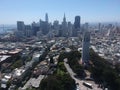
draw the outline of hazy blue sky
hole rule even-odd
[[[80,15],[81,17],[82,23],[87,22],[103,22],[114,21],[119,22],[120,20],[120,0],[0,0],[0,24],[16,24],[16,21],[19,20],[23,20],[27,24],[31,23],[32,21],[36,21],[36,23],[40,19],[44,20],[45,14],[47,12],[49,16],[49,21],[58,20],[61,22],[63,18],[64,12],[65,12],[67,20],[67,21],[71,21],[74,22],[74,18],[76,15]]]

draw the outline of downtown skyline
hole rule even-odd
[[[18,1],[14,0],[9,1],[7,0],[3,0],[5,1],[1,1],[0,8],[1,13],[0,16],[0,24],[15,24],[17,20],[18,21],[23,21],[27,24],[29,24],[34,21],[37,22],[41,19],[44,20],[45,16],[45,13],[48,13],[49,21],[52,22],[55,20],[59,20],[61,24],[65,12],[67,21],[72,21],[70,22],[74,23],[74,17],[77,15],[81,16],[81,23],[90,22],[90,23],[97,22],[119,22],[120,20],[119,4],[120,2],[119,0],[105,0],[107,1],[102,0],[96,1],[98,0],[90,0],[92,1],[86,0],[67,0],[63,1],[63,0],[58,1],[54,0],[51,1],[47,0],[42,1],[42,0],[31,1],[29,0],[22,0]]]

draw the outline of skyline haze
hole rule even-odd
[[[100,1],[96,0],[75,0],[77,1],[73,0],[50,0],[52,1],[46,0],[37,0],[33,1],[27,0],[19,0],[21,1],[15,0],[9,0],[11,1],[5,0],[1,0],[0,7],[1,14],[0,15],[0,24],[16,24],[16,21],[23,21],[27,24],[29,24],[33,22],[33,21],[38,22],[40,19],[45,20],[45,13],[48,13],[49,21],[52,22],[55,20],[59,20],[61,24],[65,12],[67,21],[71,21],[73,24],[75,16],[77,15],[81,16],[81,23],[88,22],[119,22],[120,18],[120,12],[119,8],[120,2],[119,0],[98,0]]]

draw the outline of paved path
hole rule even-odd
[[[94,81],[90,81],[89,83],[91,83],[93,85],[93,89],[91,89],[83,85],[83,82],[86,82],[85,80],[81,80],[74,77],[74,75],[76,75],[72,70],[70,67],[69,64],[66,63],[67,62],[67,59],[64,59],[64,64],[66,68],[70,75],[75,80],[76,83],[79,83],[79,87],[80,89],[79,90],[102,90],[101,88],[97,88],[97,84],[94,83]],[[88,82],[88,81],[87,82]],[[77,90],[78,90],[78,89]]]

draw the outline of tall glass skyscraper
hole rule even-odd
[[[80,16],[75,16],[74,27],[73,32],[73,36],[77,37],[76,36],[78,35],[78,31],[80,31]]]
[[[46,13],[45,16],[45,20],[48,24],[49,20],[48,17],[48,13]]]
[[[17,21],[17,30],[20,31],[24,31],[25,30],[25,26],[23,21]]]
[[[80,16],[75,16],[74,28],[76,29],[80,29]]]

